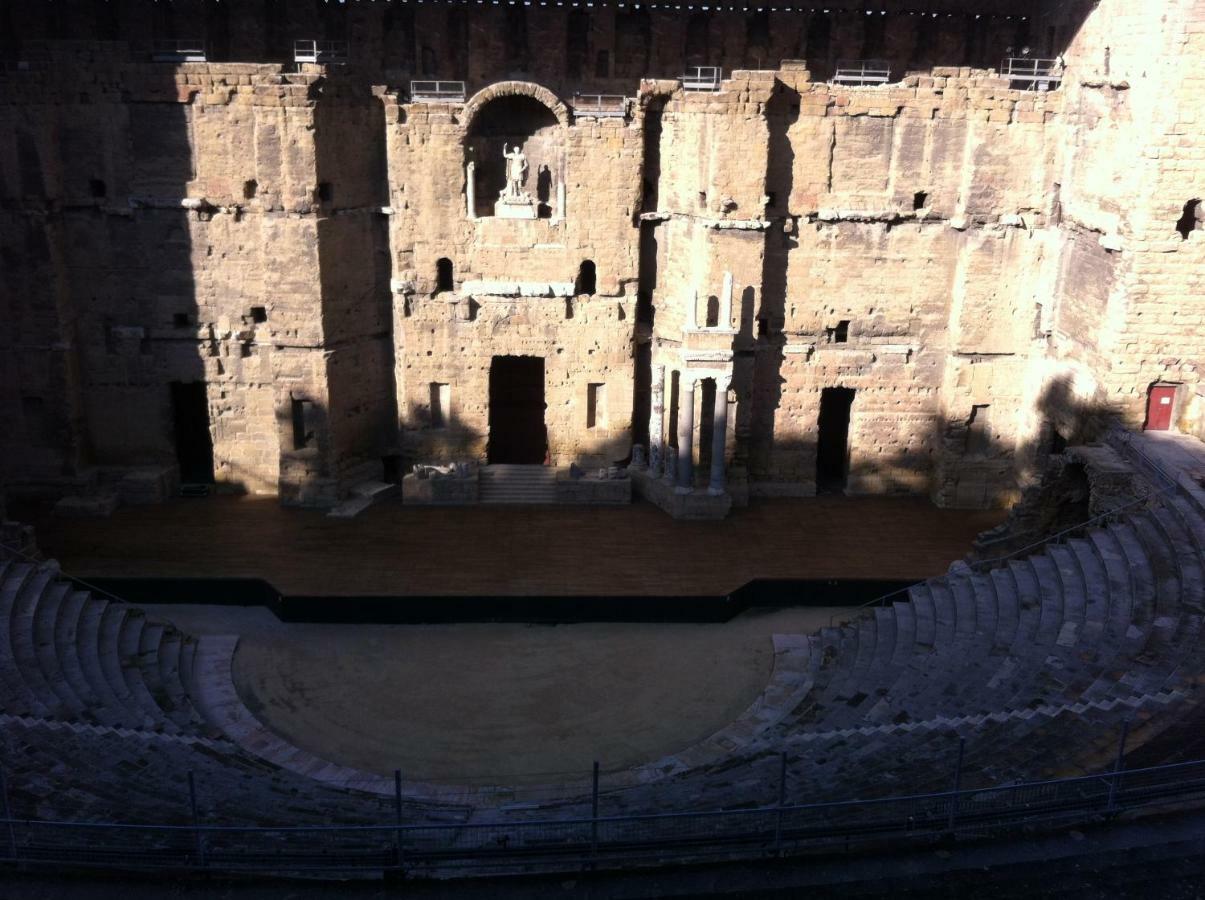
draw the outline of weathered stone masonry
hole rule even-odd
[[[884,87],[843,88],[815,80],[828,65],[786,61],[772,71],[733,70],[717,92],[684,92],[676,79],[620,77],[622,53],[590,86],[633,94],[622,117],[576,114],[564,69],[505,77],[504,63],[465,62],[472,90],[464,105],[410,102],[403,79],[378,68],[240,63],[146,64],[127,45],[27,41],[0,77],[0,397],[2,473],[15,491],[87,492],[149,468],[170,473],[179,460],[170,385],[202,383],[216,480],[299,504],[330,505],[357,482],[412,463],[484,459],[489,438],[489,371],[494,356],[543,357],[548,462],[596,467],[627,459],[634,442],[645,448],[660,486],[733,497],[814,493],[823,391],[850,388],[848,492],[927,492],[944,505],[1006,503],[1056,439],[1081,438],[1104,412],[1140,428],[1151,384],[1175,387],[1175,427],[1201,432],[1202,230],[1176,231],[1177,218],[1205,189],[1205,155],[1195,137],[1205,86],[1193,62],[1205,50],[1200,0],[1169,1],[1161,18],[1106,0],[1086,18],[1078,4],[1055,4],[1032,17],[1030,32],[1064,34],[1064,87],[1052,93],[1019,91],[987,70],[936,66]],[[503,145],[526,147],[541,216],[521,221],[491,216]],[[348,13],[353,34],[380,36],[365,12]],[[473,20],[469,40],[490,47],[489,17]],[[680,63],[656,49],[641,77]],[[608,39],[609,9],[591,24],[590,42]]]

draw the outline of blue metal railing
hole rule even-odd
[[[1205,759],[1176,764],[1029,783],[876,799],[803,804],[781,803],[746,808],[629,815],[425,824],[302,825],[142,824],[0,818],[0,859],[30,865],[139,869],[162,868],[261,873],[383,871],[404,869],[417,874],[460,872],[552,872],[640,864],[661,865],[717,859],[748,859],[810,850],[955,837],[972,838],[1004,835],[1023,829],[1060,826],[1205,799]]]

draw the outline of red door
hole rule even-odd
[[[1161,431],[1170,429],[1175,391],[1175,386],[1157,385],[1150,388],[1148,402],[1145,430],[1156,430]]]

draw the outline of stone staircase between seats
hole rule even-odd
[[[554,467],[533,465],[499,465],[483,466],[479,472],[479,497],[482,504],[554,504],[556,500],[556,477],[557,471]]]

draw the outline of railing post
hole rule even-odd
[[[14,861],[18,861],[18,854],[14,820],[10,803],[6,774],[2,766],[0,766],[0,801],[4,818],[6,822],[6,829],[8,848],[8,857]]]
[[[965,738],[959,737],[958,751],[951,798],[948,817],[947,828],[950,833],[954,833],[957,809],[961,787],[961,777],[965,748]]]
[[[776,856],[781,856],[783,813],[783,808],[785,804],[786,794],[787,756],[785,751],[780,754],[780,768],[774,839],[774,851]]]
[[[1129,726],[1129,719],[1123,719],[1113,775],[1110,780],[1107,810],[1111,812],[1116,812],[1116,796],[1119,789],[1121,775],[1124,765],[1124,756]]]
[[[594,859],[597,855],[599,831],[599,782],[600,766],[598,761],[594,761],[592,775],[592,811],[591,858]]]
[[[188,773],[188,780],[191,814],[194,830],[196,853],[199,866],[203,867],[207,866],[205,840],[200,827],[200,821],[194,773],[191,769]]]
[[[395,847],[396,865],[400,870],[404,864],[403,821],[401,783],[400,769],[394,769],[394,791],[396,828]]]

